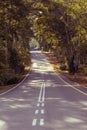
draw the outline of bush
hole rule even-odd
[[[18,78],[16,77],[12,77],[12,78],[8,80],[6,84],[9,85],[14,84],[18,82]]]
[[[0,64],[2,67],[4,63],[6,65],[8,58],[8,52],[6,55],[6,49],[4,48],[5,49],[1,48],[0,49]],[[6,57],[7,57],[7,58],[6,59]]]
[[[24,71],[24,67],[23,63],[22,58],[19,54],[15,49],[11,49],[13,50],[10,50],[10,53],[9,64],[12,69],[14,69],[15,73],[20,73]]]
[[[24,72],[24,65],[20,64],[15,67],[15,72],[19,74],[23,72]]]
[[[83,74],[83,66],[80,65],[78,68],[78,72],[82,72]]]
[[[68,67],[64,64],[63,64],[61,65],[60,66],[60,70],[66,70],[67,68]]]
[[[80,73],[84,73],[82,74],[87,75],[87,65],[79,65],[78,72]]]
[[[87,75],[87,66],[83,68],[83,72],[86,76]]]
[[[0,70],[0,84],[1,86],[4,85],[16,83],[18,80],[17,74],[16,76],[13,71],[14,70],[9,69],[4,69]]]

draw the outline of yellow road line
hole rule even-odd
[[[80,93],[86,96],[87,96],[87,93],[84,92],[74,87],[75,86],[70,84],[64,80],[56,73],[57,77],[61,79],[64,83],[68,85]]]

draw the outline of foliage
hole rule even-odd
[[[7,71],[8,75],[10,72],[6,70],[9,70],[9,68],[12,68],[12,76],[13,74],[13,69],[15,73],[18,73],[23,72],[24,68],[28,62],[29,61],[30,63],[29,52],[29,40],[31,35],[32,37],[32,32],[30,28],[31,24],[28,16],[29,16],[30,8],[28,8],[30,5],[30,3],[27,4],[25,1],[21,0],[17,1],[18,0],[5,0],[0,2],[0,26],[1,24],[0,29],[0,70],[4,70],[2,73],[1,71],[0,79],[6,75],[4,75],[4,71],[6,71]],[[2,84],[6,83],[5,82],[5,80],[2,80]],[[10,80],[10,75],[9,78]],[[24,54],[23,52],[24,50]]]
[[[16,74],[17,73],[23,72],[24,68],[23,64],[22,63],[22,59],[20,55],[19,55],[15,49],[11,49],[10,51],[9,64],[12,69],[15,70]]]
[[[36,0],[3,0],[5,1],[0,1],[0,69],[7,68],[12,68],[12,72],[14,69],[15,73],[17,73],[22,72],[24,67],[26,66],[28,60],[28,58],[30,63],[29,46],[29,42],[32,36],[33,37],[37,39],[40,44],[40,47],[47,51],[50,50],[55,51],[58,59],[61,55],[62,55],[69,65],[71,64],[72,58],[76,60],[79,63],[87,64],[86,62],[87,60],[87,8],[87,0]],[[4,71],[0,74],[3,75]]]
[[[87,57],[86,50],[87,36],[87,1],[85,0],[81,1],[83,0],[49,0],[46,2],[41,1],[40,0],[39,5],[41,4],[44,6],[42,7],[36,5],[38,5],[37,3],[33,10],[39,10],[38,13],[41,9],[42,13],[38,15],[34,18],[34,28],[35,36],[37,37],[41,44],[41,46],[45,47],[45,51],[47,47],[48,47],[52,49],[53,48],[56,52],[57,57],[60,56],[59,52],[58,48],[61,47],[62,51],[60,53],[62,53],[62,55],[66,56],[67,62],[69,66],[73,56],[74,58],[80,64],[83,58]],[[83,51],[82,51],[83,49],[81,48],[84,48],[84,54]],[[43,8],[45,7],[46,9]],[[44,46],[43,44],[44,42]],[[83,47],[84,46],[86,47]]]

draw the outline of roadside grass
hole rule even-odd
[[[87,74],[86,76],[84,72],[78,72],[76,78],[71,74],[69,74],[67,70],[60,70],[60,62],[59,64],[56,58],[53,53],[48,52],[50,53],[44,52],[45,55],[46,53],[46,55],[49,59],[51,64],[56,72],[59,73],[63,74],[65,76],[72,81],[76,82],[82,86],[83,86],[87,87]]]
[[[18,80],[19,79],[17,83],[11,85],[1,86],[0,87],[0,94],[5,92],[8,91],[8,90],[13,88],[24,79],[26,75],[29,71],[31,67],[30,65],[28,66],[26,66],[23,73],[22,74],[18,76]]]

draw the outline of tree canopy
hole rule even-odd
[[[86,48],[87,36],[87,17],[86,19],[87,13],[87,1],[85,0],[51,0],[43,1],[44,0],[34,3],[35,5],[33,7],[35,11],[40,11],[43,13],[37,12],[39,13],[34,20],[34,27],[33,25],[34,32],[41,44],[42,46],[44,41],[45,48],[43,49],[47,49],[48,44],[49,46],[49,48],[56,48],[56,49],[60,46],[62,49],[62,53],[67,56],[66,57],[69,63],[73,56],[74,57],[80,62],[80,56],[82,55],[81,50],[83,43]],[[86,59],[86,54],[85,57]],[[84,60],[84,55],[83,58]],[[42,44],[41,42],[42,40]]]
[[[86,63],[87,61],[87,9],[87,0],[36,0],[3,0],[5,1],[0,1],[0,66],[1,76],[3,79],[3,74],[2,69],[6,69],[8,68],[12,69],[12,72],[19,73],[22,71],[24,66],[26,66],[29,56],[29,42],[31,38],[32,37],[33,37],[37,39],[40,45],[40,47],[42,47],[47,51],[50,49],[55,51],[57,56],[58,56],[62,55],[69,65],[73,58],[74,57],[77,61],[79,63]]]

